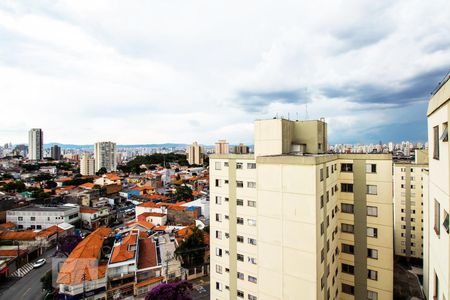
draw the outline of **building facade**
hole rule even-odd
[[[42,129],[34,128],[29,130],[28,158],[31,160],[42,160],[43,158],[43,133]]]
[[[249,147],[241,143],[241,144],[238,145],[234,147],[234,153],[237,154],[248,154],[249,152]]]
[[[80,174],[84,176],[90,176],[95,175],[95,160],[87,153],[83,153],[80,160]]]
[[[211,241],[211,299],[299,299],[299,295],[304,299],[393,299],[393,270],[392,157],[387,154],[323,154],[327,148],[326,123],[321,121],[291,121],[282,119],[261,120],[255,122],[255,155],[214,155],[210,157]]]
[[[6,217],[7,222],[11,222],[16,224],[18,229],[46,229],[52,226],[64,223],[73,224],[81,220],[79,206],[65,206],[51,207],[29,206],[25,207],[8,210]]]
[[[215,143],[215,154],[228,154],[229,152],[229,143],[225,140],[219,140],[219,141]]]
[[[59,145],[55,145],[53,147],[52,145],[50,152],[51,154],[51,158],[54,160],[60,160],[61,158],[61,147],[57,146]]]
[[[99,142],[94,144],[94,149],[95,171],[96,173],[102,168],[106,168],[107,172],[116,171],[117,166],[116,155],[116,144],[112,142]]]
[[[423,220],[424,186],[424,171],[428,169],[428,154],[421,155],[421,151],[416,150],[415,161],[411,162],[398,162],[394,163],[394,227],[395,255],[404,257],[408,260],[412,259],[420,263],[423,257]]]
[[[188,163],[191,165],[202,165],[203,163],[203,156],[204,156],[203,152],[203,148],[196,142],[193,143],[193,144],[187,147],[186,152]]]
[[[427,214],[424,219],[425,223],[424,228],[425,236],[424,240],[426,249],[427,257],[424,261],[424,268],[425,290],[428,299],[434,299],[438,300],[449,299],[450,295],[449,291],[450,283],[450,242],[449,235],[450,187],[449,161],[450,151],[448,143],[448,123],[450,116],[450,81],[448,75],[433,93],[429,102],[427,115],[428,119],[429,163],[429,174],[428,201],[426,209]]]

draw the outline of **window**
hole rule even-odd
[[[256,169],[256,163],[247,163],[247,169]]]
[[[241,217],[237,217],[237,224],[242,224],[240,225],[244,224],[244,219]]]
[[[324,198],[322,194],[320,197],[320,208],[323,208],[324,204]]]
[[[444,220],[442,225],[443,225],[447,233],[449,233],[449,215],[445,209],[444,211]]]
[[[354,205],[352,204],[342,203],[341,206],[341,210],[343,213],[347,213],[352,214],[354,213]]]
[[[378,208],[373,206],[367,206],[367,215],[370,216],[377,217],[378,215]]]
[[[215,170],[221,170],[221,162],[215,162]]]
[[[244,201],[241,199],[237,199],[237,206],[243,206]]]
[[[32,221],[35,221],[35,217],[30,217],[31,222]]]
[[[320,181],[323,181],[324,177],[323,176],[323,169],[320,169]]]
[[[220,179],[216,179],[215,182],[215,186],[217,187],[221,187],[221,183]]]
[[[324,233],[324,224],[325,223],[321,222],[320,227],[320,232],[322,236]]]
[[[229,163],[228,162],[224,162],[224,167],[228,167],[229,165]]]
[[[329,168],[327,165],[326,170],[326,178],[329,178]]]
[[[36,229],[42,229],[42,225],[36,225]]]
[[[244,240],[243,236],[239,236],[238,234],[237,238],[237,242],[243,243],[244,241]]]
[[[248,243],[252,245],[256,245],[257,244],[256,239],[250,238],[248,238]]]
[[[256,226],[256,220],[250,219],[247,220],[249,226]]]
[[[433,158],[439,160],[439,126],[435,126],[434,128],[433,126]]]
[[[369,289],[368,294],[368,300],[378,300],[378,293],[373,291],[370,291]]]
[[[239,290],[237,290],[237,296],[240,298],[244,298],[244,292]]]
[[[215,199],[215,203],[220,205],[222,202],[221,197],[220,196],[216,196]]]
[[[448,123],[446,122],[444,123],[443,124],[443,132],[440,138],[443,142],[448,142]]]
[[[236,184],[238,188],[243,188],[243,181],[236,181]]]
[[[236,165],[236,169],[243,169],[243,163],[239,162],[237,162]]]
[[[252,264],[256,265],[256,258],[252,257],[248,257],[248,262]]]
[[[375,280],[376,282],[377,278],[377,271],[368,269],[368,279]]]
[[[244,280],[245,277],[243,273],[239,272],[237,272],[237,278],[243,280]]]
[[[248,294],[248,300],[257,300],[257,297],[250,294]]]
[[[344,192],[353,193],[353,184],[345,183],[341,183],[341,191]]]
[[[341,166],[341,172],[353,172],[353,164],[349,163],[342,163]]]
[[[347,294],[354,295],[354,286],[353,286],[346,284],[342,283],[342,292]]]
[[[23,221],[23,217],[18,217],[18,221]]]
[[[256,207],[256,201],[248,200],[248,202],[247,202],[249,207]]]
[[[229,180],[226,180],[225,178],[224,183],[225,184],[229,184]]]
[[[216,239],[222,239],[222,235],[221,231],[216,230]]]
[[[257,283],[257,278],[253,276],[248,275],[248,281],[253,283]]]
[[[250,188],[256,188],[256,182],[247,182],[247,187]]]
[[[220,282],[216,282],[216,290],[222,291],[222,284]]]
[[[225,197],[225,202],[229,202],[229,198],[227,197]]]
[[[367,236],[377,238],[377,228],[369,227],[367,229]]]
[[[217,256],[221,257],[222,255],[222,249],[220,248],[216,248],[216,256]]]
[[[376,165],[377,164],[366,164],[366,173],[375,173],[377,172]]]
[[[372,195],[377,195],[377,186],[375,185],[367,185],[367,194]]]
[[[244,260],[244,255],[240,254],[237,254],[237,260],[243,262]]]
[[[341,268],[342,272],[350,274],[354,274],[354,266],[347,264],[342,263],[341,266]]]
[[[216,213],[216,220],[217,222],[221,222],[222,221],[222,217],[221,214]]]
[[[355,246],[346,244],[342,244],[341,249],[343,253],[352,254],[356,253],[355,252]]]
[[[438,236],[439,234],[440,236],[440,204],[436,199],[434,202],[434,230]]]
[[[222,266],[218,265],[216,265],[216,273],[222,274]]]
[[[342,223],[341,226],[341,231],[347,233],[353,233],[354,231],[354,225]]]

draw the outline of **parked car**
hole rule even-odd
[[[34,261],[33,268],[38,268],[42,266],[46,263],[46,259],[41,259],[37,260],[35,263]]]

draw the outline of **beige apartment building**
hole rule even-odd
[[[196,142],[193,143],[193,144],[187,147],[186,152],[188,163],[191,165],[202,165],[203,163],[204,152],[202,147]]]
[[[327,144],[327,124],[323,121],[293,121],[281,119],[255,121],[255,154],[238,155],[234,154],[210,156],[211,242],[211,299],[393,299],[393,235],[392,192],[392,159],[390,154],[326,154]]]
[[[83,153],[81,156],[80,163],[80,174],[84,176],[90,176],[95,175],[95,161],[91,156],[91,155],[87,153]]]
[[[415,161],[405,162],[394,162],[394,178],[393,182],[394,190],[394,227],[395,255],[420,263],[423,257],[423,204],[426,197],[424,193],[424,173],[428,168],[428,152],[421,150],[415,150]]]
[[[97,172],[102,168],[106,168],[107,172],[116,171],[117,166],[116,153],[116,143],[110,142],[99,142],[94,144],[94,150],[95,172]]]
[[[424,229],[425,234],[424,243],[424,254],[426,257],[424,260],[424,286],[428,299],[434,299],[439,300],[450,299],[449,289],[450,285],[450,255],[449,222],[450,200],[449,196],[450,182],[450,169],[448,137],[448,123],[450,115],[450,83],[448,74],[433,93],[429,103],[427,115],[428,117],[428,133],[429,151],[428,202],[425,208]]]
[[[229,152],[229,143],[225,140],[219,140],[219,141],[215,143],[215,154],[228,154]]]

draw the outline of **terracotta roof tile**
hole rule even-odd
[[[155,245],[151,237],[147,238],[141,239],[139,241],[139,250],[138,269],[143,269],[151,267],[157,266],[156,246]]]
[[[135,287],[138,288],[146,286],[151,284],[158,283],[163,281],[164,277],[155,277],[143,281],[136,284]]]
[[[115,245],[111,254],[110,263],[116,263],[132,259],[135,257],[138,238],[138,231],[130,231],[128,236],[124,237],[121,242],[121,243]],[[134,245],[134,251],[132,247],[132,246]]]

